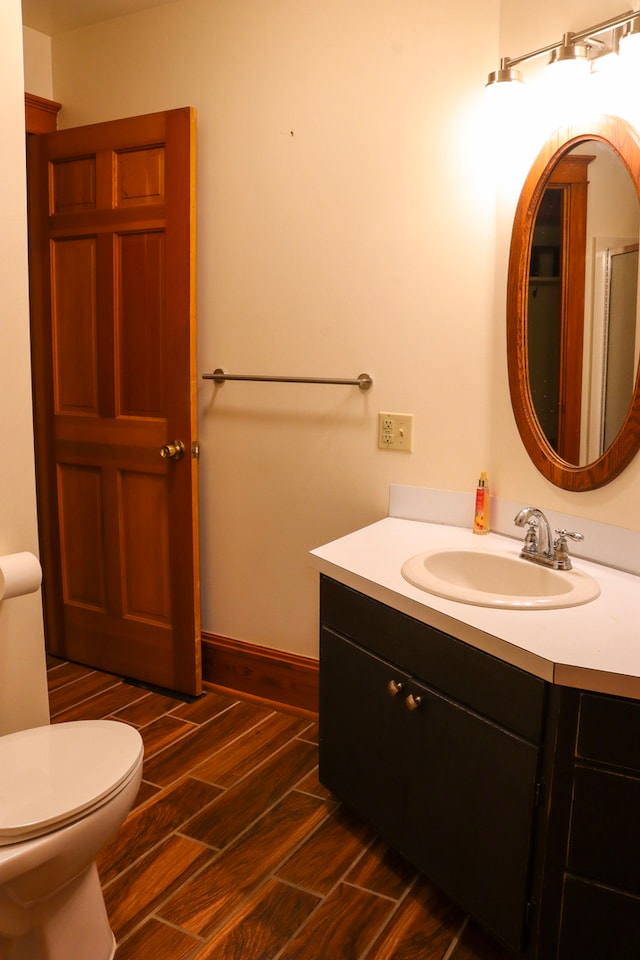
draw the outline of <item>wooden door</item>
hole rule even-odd
[[[47,645],[52,654],[138,680],[192,694],[201,691],[198,545],[194,269],[195,114],[191,107],[31,137],[29,145],[29,200],[32,344],[39,518]],[[174,452],[170,445],[178,441],[185,447],[182,458],[162,458]]]

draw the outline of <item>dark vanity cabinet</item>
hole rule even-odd
[[[349,806],[365,817],[387,841],[517,954],[525,939],[530,890],[546,690],[544,682],[323,576],[321,588],[320,715],[320,779]]]
[[[320,780],[342,801],[369,821],[375,830],[517,956],[532,960],[640,960],[640,702],[552,685],[323,575],[321,581],[320,693]]]
[[[556,781],[569,784],[561,792],[566,798],[565,808],[552,813],[566,824],[559,885],[560,908],[554,911],[559,923],[557,960],[637,960],[640,956],[640,702],[585,692],[567,691],[564,722],[571,738],[572,750],[566,756],[558,755],[556,765]]]

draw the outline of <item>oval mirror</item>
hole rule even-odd
[[[537,468],[555,485],[578,492],[598,488],[619,474],[640,448],[640,390],[638,382],[638,354],[640,350],[640,298],[638,280],[638,247],[640,235],[640,137],[633,127],[617,117],[601,117],[586,125],[557,131],[537,157],[525,181],[515,213],[509,262],[507,296],[507,351],[510,392],[515,419],[526,450]]]

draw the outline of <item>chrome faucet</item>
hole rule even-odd
[[[520,556],[525,559],[559,570],[570,570],[572,566],[568,551],[567,538],[580,542],[584,538],[581,533],[571,532],[563,528],[555,529],[556,538],[553,538],[548,520],[542,511],[535,507],[526,507],[519,511],[513,522],[518,526],[527,528],[523,545]]]

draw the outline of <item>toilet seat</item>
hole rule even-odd
[[[105,803],[122,789],[137,770],[143,754],[142,738],[136,729],[122,722],[103,720],[84,720],[49,725],[26,730],[0,737],[0,846],[16,843],[51,832],[76,820]]]

